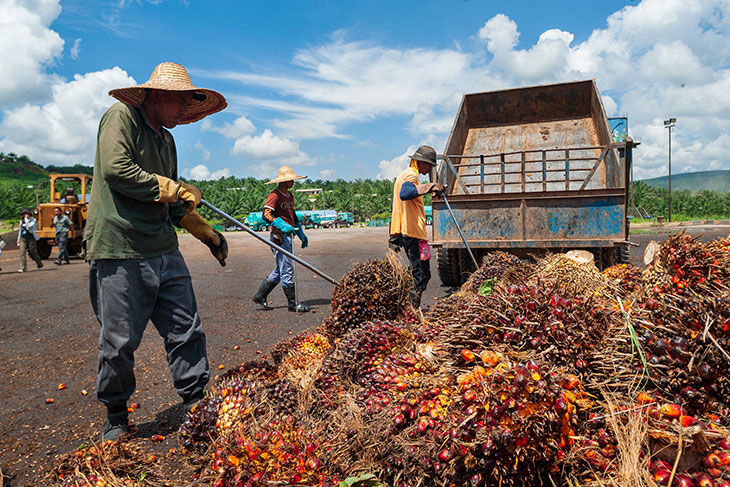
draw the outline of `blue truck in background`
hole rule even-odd
[[[599,268],[628,261],[629,253],[627,206],[633,147],[639,145],[629,137],[619,142],[613,140],[600,95],[594,80],[581,81],[464,95],[435,176],[437,181],[447,186],[446,196],[469,245],[478,260],[492,250],[503,250],[522,257],[577,249],[591,251]],[[475,269],[443,198],[435,195],[432,199],[432,244],[436,248],[438,272],[443,285],[457,286],[464,276]]]

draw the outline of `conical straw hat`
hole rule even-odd
[[[195,91],[194,98],[181,120],[178,124],[186,124],[198,121],[207,116],[222,110],[228,105],[225,99],[220,93],[213,90],[200,88],[193,85],[185,68],[181,65],[169,62],[165,62],[158,65],[151,74],[149,80],[143,84],[132,87],[113,89],[108,94],[125,103],[136,106],[144,101],[146,94],[146,89],[156,89],[170,91]]]
[[[271,184],[302,179],[306,178],[308,176],[300,176],[296,174],[290,166],[284,165],[279,168],[277,173],[277,177],[271,180],[266,184]]]

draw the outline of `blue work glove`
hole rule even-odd
[[[302,243],[301,246],[302,250],[308,246],[308,239],[300,225],[296,227],[296,232]]]
[[[273,226],[281,231],[285,234],[289,235],[293,234],[295,230],[293,226],[289,224],[279,217],[278,217],[272,222],[272,226]]]

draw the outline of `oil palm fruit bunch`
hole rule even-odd
[[[332,349],[332,345],[328,339],[322,334],[315,331],[304,331],[295,337],[295,340],[287,341],[286,352],[278,358],[280,371],[291,370],[306,369],[313,366],[319,361],[323,359]]]
[[[710,243],[701,243],[698,236],[694,238],[682,232],[667,239],[662,243],[654,261],[654,265],[663,269],[670,277],[672,286],[670,286],[671,291],[682,294],[690,287],[698,291],[702,289],[726,289],[730,278],[730,258],[727,251],[727,239]]]
[[[337,485],[337,479],[328,474],[320,458],[322,451],[314,437],[306,433],[292,418],[267,422],[251,433],[241,432],[224,445],[214,451],[206,475],[213,478],[211,485],[215,487],[243,487],[264,486],[273,484],[290,485],[315,485],[330,486]]]
[[[612,280],[617,284],[623,295],[627,295],[635,291],[641,278],[642,272],[638,267],[630,264],[617,264],[603,270],[602,274]]]
[[[474,272],[464,284],[461,289],[462,292],[479,293],[483,286],[491,280],[495,282],[501,278],[509,271],[518,269],[524,267],[519,258],[509,253],[501,251],[493,251],[484,256],[481,267]]]
[[[394,320],[408,304],[408,296],[412,283],[412,279],[403,263],[396,257],[391,256],[386,258],[371,260],[355,265],[341,280],[341,286],[334,290],[331,302],[331,317],[322,326],[329,337],[341,337],[349,330],[365,322],[375,320]]]
[[[198,452],[207,450],[210,440],[231,434],[249,415],[260,416],[267,412],[266,408],[257,404],[264,399],[266,383],[277,381],[279,376],[275,368],[268,363],[251,361],[229,371],[219,378],[202,399],[188,415],[179,432],[180,443],[184,449]]]
[[[463,304],[457,323],[449,326],[443,331],[444,341],[451,351],[458,353],[462,348],[470,348],[471,344],[481,342],[503,344],[522,350],[533,350],[545,353],[545,358],[553,364],[570,367],[575,373],[583,374],[590,371],[589,365],[605,349],[605,339],[616,330],[624,327],[620,315],[610,302],[593,296],[583,297],[565,297],[542,285],[509,286],[506,290],[488,296],[479,296]]]
[[[386,414],[392,417],[392,432],[397,438],[392,441],[392,447],[382,453],[385,480],[393,485],[400,479],[423,479],[426,485],[539,485],[539,472],[549,472],[572,446],[577,420],[577,410],[585,401],[585,395],[578,379],[533,359],[524,363],[514,362],[501,353],[488,350],[464,350],[453,358],[456,376],[454,384],[406,394],[402,400],[390,404]]]
[[[730,369],[730,361],[723,351],[730,345],[730,293],[700,296],[692,293],[686,296],[679,296],[675,294],[665,294],[656,299],[648,298],[640,304],[642,320],[638,324],[637,332],[646,357],[647,373],[658,393],[666,400],[683,407],[694,417],[712,412],[728,420],[728,398],[730,394],[730,379],[724,371]],[[636,362],[637,367],[644,367],[643,363]]]

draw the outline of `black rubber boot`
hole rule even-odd
[[[127,410],[119,411],[117,408],[107,410],[107,419],[102,427],[101,438],[102,442],[111,440],[112,441],[117,441],[120,437],[128,435],[130,431]]]
[[[254,302],[262,306],[264,309],[269,310],[274,309],[267,304],[267,298],[270,293],[276,285],[276,283],[274,283],[265,278],[262,283],[259,289],[253,298],[252,298]]]
[[[297,303],[295,293],[295,286],[287,287],[282,287],[283,290],[288,302],[288,311],[292,312],[303,313],[309,311],[309,307],[300,303]]]

